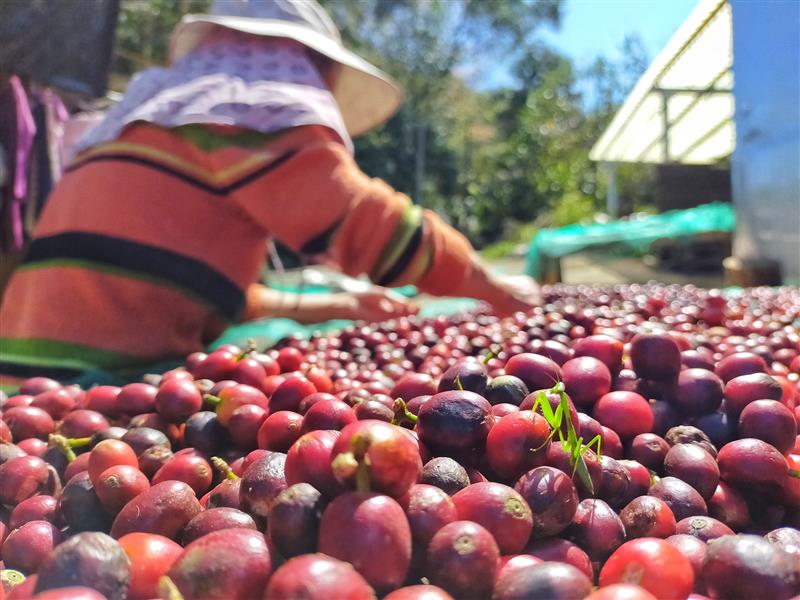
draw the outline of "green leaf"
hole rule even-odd
[[[482,358],[482,362],[487,365],[489,361],[499,355],[500,352],[502,352],[502,346],[496,344],[490,346],[488,350],[486,355]]]

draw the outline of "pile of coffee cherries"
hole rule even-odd
[[[0,398],[0,600],[149,600],[330,600],[560,599],[625,600],[732,598],[783,600],[800,595],[800,289],[787,287],[723,291],[649,284],[611,287],[557,285],[543,288],[544,304],[529,313],[499,318],[481,309],[448,317],[408,318],[377,324],[358,324],[339,333],[287,338],[271,349],[227,346],[188,356],[183,367],[119,387],[102,385],[86,389],[38,376],[24,381],[17,395]]]

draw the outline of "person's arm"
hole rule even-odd
[[[483,263],[476,253],[472,253],[474,264],[469,276],[462,280],[461,285],[454,289],[450,295],[474,297],[485,301],[492,305],[497,313],[503,315],[520,311],[524,312],[541,302],[539,287],[533,279],[525,275],[505,276],[494,273],[491,268]]]
[[[296,152],[278,168],[237,193],[237,200],[260,224],[295,251],[307,254],[327,256],[345,273],[351,276],[367,275],[373,282],[386,287],[415,284],[421,291],[440,296],[467,296],[490,302],[498,313],[505,314],[532,307],[537,300],[532,291],[534,285],[511,286],[501,278],[495,277],[479,259],[467,239],[433,213],[413,205],[407,196],[397,192],[383,182],[366,176],[343,147],[335,142],[317,141]]]
[[[351,293],[296,294],[274,290],[259,284],[253,284],[248,288],[245,320],[253,320],[263,318],[288,318],[303,324],[308,324],[340,319],[378,322],[416,313],[416,306],[388,290],[376,287],[363,292]]]

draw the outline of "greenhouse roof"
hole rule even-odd
[[[735,145],[732,57],[732,24],[731,5],[725,0],[701,0],[639,80],[609,125],[590,151],[590,159],[605,162],[712,164],[731,155]]]

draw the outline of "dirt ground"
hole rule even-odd
[[[599,251],[585,251],[562,258],[561,263],[563,282],[570,284],[611,284],[642,283],[653,280],[665,283],[693,284],[702,287],[710,288],[723,286],[723,272],[715,273],[681,273],[654,268],[641,259],[615,256]],[[511,256],[492,262],[500,272],[512,274],[523,273],[525,264],[525,256]]]

